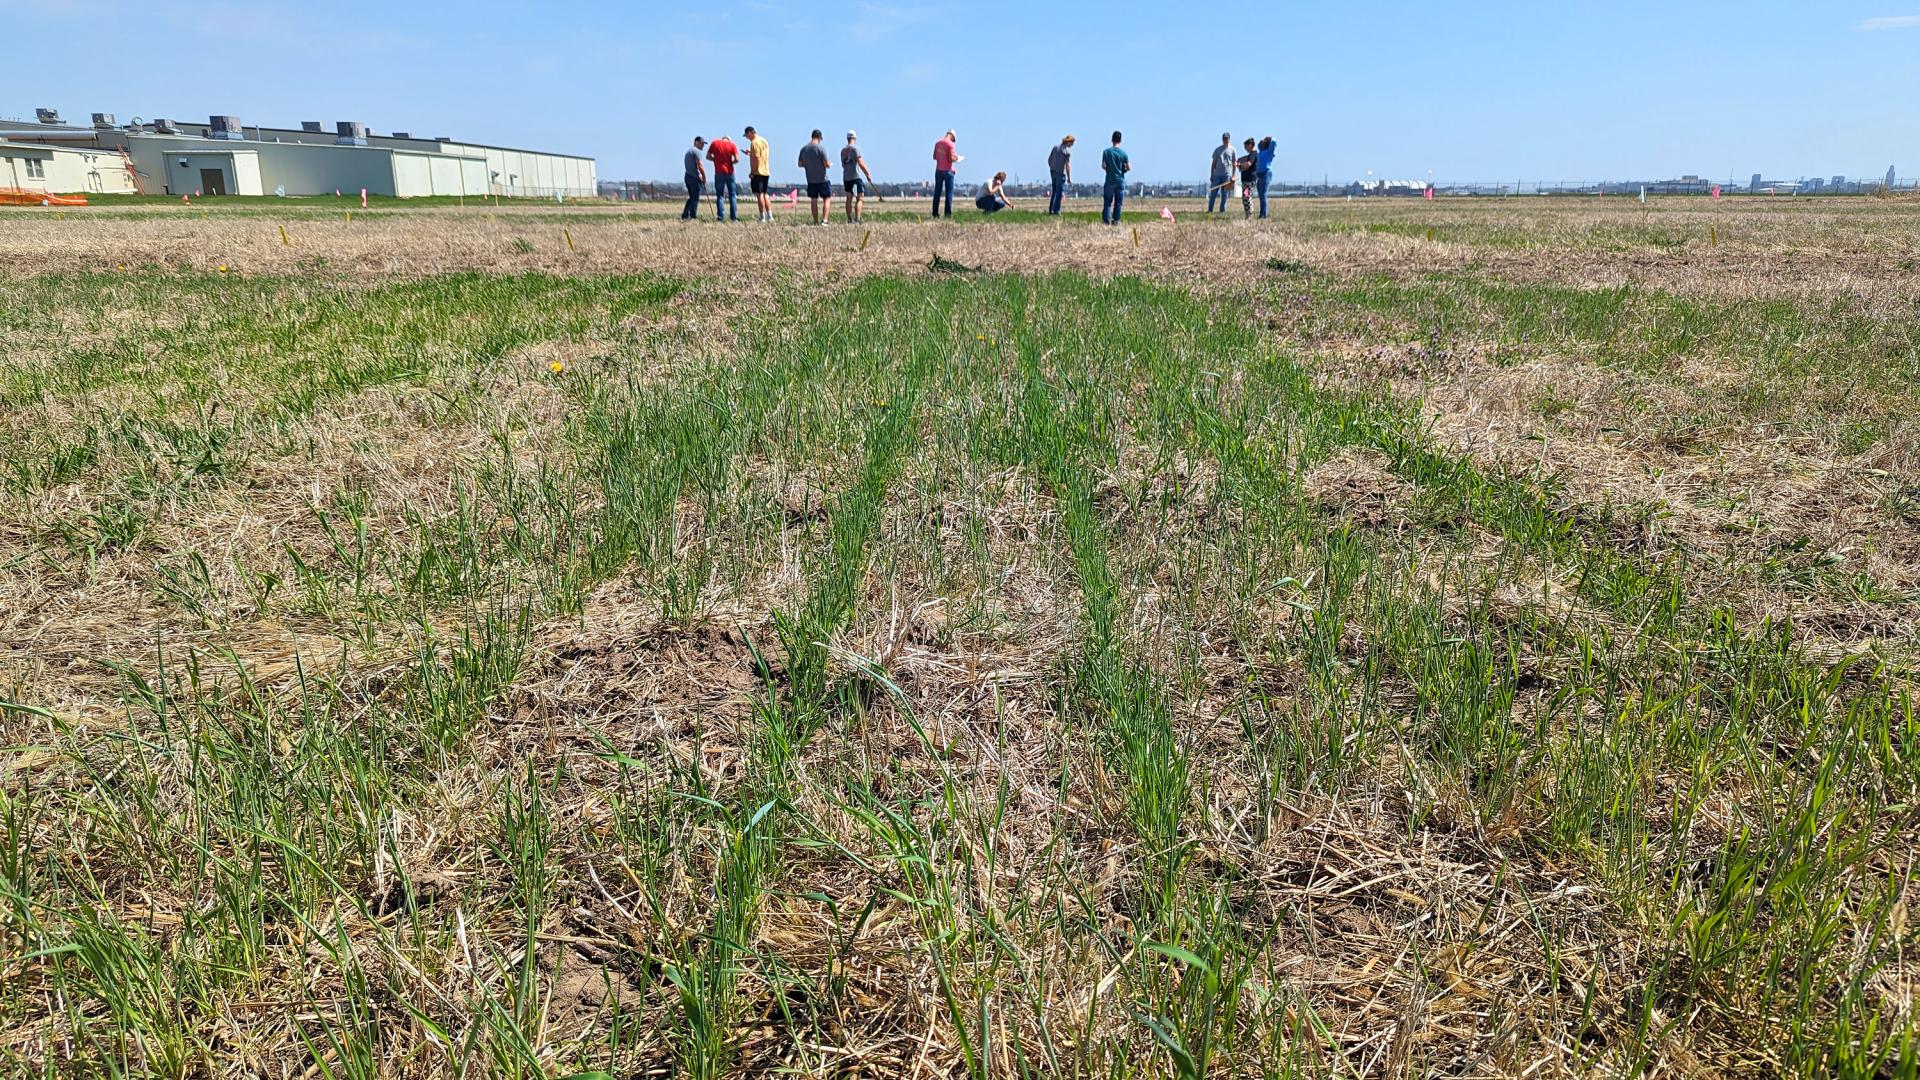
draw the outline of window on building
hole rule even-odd
[[[43,179],[45,175],[44,161],[36,158],[30,158],[25,161],[26,168],[25,174],[28,178],[37,179]]]

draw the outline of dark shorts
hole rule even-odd
[[[757,174],[750,177],[750,193],[755,195],[768,194],[770,176]]]
[[[808,181],[807,186],[807,194],[810,199],[830,199],[832,196],[831,183],[825,180],[817,182]]]
[[[845,193],[850,195],[859,194],[864,194],[865,188],[864,181],[860,178],[856,177],[843,182],[843,189]]]

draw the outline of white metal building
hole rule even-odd
[[[80,192],[95,193],[136,191],[133,178],[128,172],[124,159],[118,152],[101,149],[13,142],[0,137],[0,187],[57,194]]]
[[[367,193],[403,197],[434,195],[585,198],[597,195],[597,173],[593,158],[460,142],[447,138],[415,138],[408,134],[374,135],[357,123],[341,122],[334,134],[325,133],[316,121],[295,129],[247,127],[230,117],[211,117],[208,124],[162,122],[116,126],[109,114],[95,114],[92,127],[61,124],[52,112],[44,109],[38,121],[0,120],[0,137],[10,146],[30,144],[101,154],[124,174],[119,155],[122,149],[132,158],[143,192],[172,194],[319,195]],[[126,188],[48,186],[48,192],[129,190]],[[72,182],[70,174],[62,172],[61,184]]]

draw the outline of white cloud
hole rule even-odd
[[[1920,15],[1905,15],[1869,18],[1856,23],[1855,29],[1863,31],[1920,28]]]
[[[849,35],[860,41],[871,42],[886,38],[900,31],[931,20],[936,12],[923,7],[907,7],[884,4],[864,3],[859,6],[859,15],[845,28]]]

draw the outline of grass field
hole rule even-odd
[[[1156,203],[1120,230],[1026,213],[932,224],[889,202],[866,227],[679,223],[672,208],[148,206],[0,213],[0,1074],[27,1076],[517,1077],[684,1076],[1913,1076],[1920,1072],[1920,719],[1914,712],[1920,559],[1920,204],[1882,200],[1612,201],[1282,202],[1272,222],[1158,220]]]

